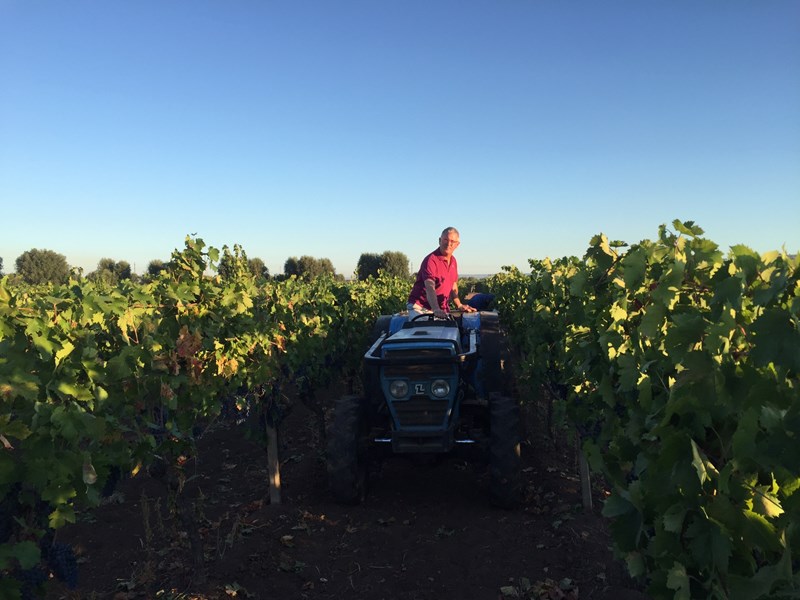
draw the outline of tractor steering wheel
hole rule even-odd
[[[412,318],[411,322],[426,320],[433,321],[437,319],[432,312],[430,313],[423,313]],[[448,313],[446,317],[441,320],[453,320],[453,316]]]

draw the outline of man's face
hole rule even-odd
[[[447,235],[440,237],[439,241],[440,243],[440,251],[444,256],[449,257],[453,254],[454,250],[458,247],[459,243],[459,236],[454,232],[449,232]]]

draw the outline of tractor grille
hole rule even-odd
[[[385,350],[384,357],[388,359],[414,359],[414,364],[396,365],[384,365],[384,374],[388,377],[405,377],[418,380],[431,378],[452,376],[456,365],[445,363],[433,364],[424,362],[431,358],[448,358],[454,356],[448,349],[438,348],[424,349]]]
[[[432,400],[423,396],[415,396],[408,400],[404,401],[397,401],[393,402],[393,406],[396,412],[399,423],[401,427],[417,426],[442,426],[447,415],[447,410],[448,404],[447,400]]]

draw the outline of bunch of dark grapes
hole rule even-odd
[[[4,544],[7,543],[12,533],[14,523],[10,505],[0,504],[0,544]]]
[[[35,568],[15,571],[14,576],[21,585],[20,590],[20,596],[21,600],[35,600],[39,597],[37,593],[40,588],[47,581],[47,574],[39,567],[33,567]]]
[[[21,488],[20,483],[15,483],[0,501],[0,544],[4,544],[8,542],[13,532],[15,523],[14,516],[18,511],[19,507],[18,499],[18,495]]]
[[[121,469],[115,465],[112,465],[101,492],[101,497],[107,498],[113,494],[120,479],[121,475]]]
[[[58,579],[67,584],[70,589],[74,589],[77,585],[77,578],[78,574],[77,561],[71,546],[67,544],[56,542],[47,550],[47,564]]]

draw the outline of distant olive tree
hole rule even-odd
[[[110,258],[102,258],[98,263],[96,270],[88,274],[87,278],[92,281],[105,283],[111,285],[115,285],[121,281],[131,279],[132,273],[130,264],[126,261],[116,261]]]
[[[372,276],[378,276],[378,272],[382,271],[389,275],[404,278],[410,278],[409,265],[409,261],[406,255],[402,252],[386,251],[379,255],[374,253],[362,253],[359,259],[356,270],[356,275],[359,280],[364,280]]]
[[[256,257],[248,260],[248,268],[255,278],[260,279],[268,279],[270,276],[269,269],[261,258]]]
[[[151,277],[157,277],[162,271],[166,269],[168,265],[163,261],[158,259],[154,259],[149,262],[147,268],[147,275]]]
[[[397,251],[384,251],[381,256],[381,270],[391,276],[406,278],[410,277],[409,259],[404,253]]]
[[[59,254],[51,250],[34,248],[25,252],[18,257],[15,262],[17,272],[24,282],[34,285],[45,283],[52,283],[61,284],[67,282],[70,274],[70,268],[64,255]]]
[[[336,276],[335,269],[330,259],[326,258],[319,259],[306,255],[299,258],[293,257],[288,258],[284,265],[284,275],[289,276],[294,275],[308,280],[325,275]]]
[[[0,277],[2,277],[4,275],[3,270],[3,259],[4,258],[0,257]]]
[[[381,266],[381,256],[375,253],[362,253],[359,258],[356,269],[356,276],[358,280],[365,280],[372,276],[372,277],[376,277]]]

